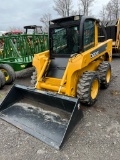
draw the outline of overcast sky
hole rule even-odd
[[[52,0],[0,0],[0,30],[4,31],[7,30],[11,27],[19,27],[23,28],[23,26],[28,25],[41,25],[40,23],[40,19],[44,13],[49,13],[52,15],[52,19],[59,17],[59,16],[56,11],[53,10],[54,1]],[[102,5],[108,4],[106,3],[110,1],[108,0],[95,0],[95,4],[94,5],[91,9],[93,14],[94,15],[98,16],[99,14],[100,9],[101,11]],[[73,0],[74,9],[77,9],[77,6],[78,0]]]

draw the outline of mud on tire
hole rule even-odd
[[[105,61],[101,63],[98,67],[98,70],[97,68],[100,78],[100,88],[105,89],[107,89],[110,83],[111,75],[111,66],[109,62],[105,62]]]
[[[80,98],[81,103],[86,104],[84,105],[90,106],[94,104],[96,102],[99,90],[100,81],[99,80],[99,76],[97,72],[91,71],[89,72],[84,72],[82,76],[80,78],[78,82],[77,89],[77,97]]]
[[[15,78],[15,73],[13,69],[10,65],[6,64],[0,64],[0,69],[3,73],[5,77],[6,84],[10,84],[14,82]]]

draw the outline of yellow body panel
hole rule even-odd
[[[35,87],[38,89],[46,90],[55,92],[66,95],[75,97],[76,96],[77,84],[80,77],[85,71],[96,71],[100,63],[105,60],[111,62],[112,58],[112,40],[108,40],[99,44],[97,42],[94,47],[86,51],[71,58],[69,58],[68,63],[66,67],[65,71],[62,78],[61,79],[48,77],[43,76],[44,73],[47,69],[48,68],[51,61],[52,60],[49,60],[50,55],[49,51],[46,51],[42,53],[34,55],[33,64],[35,67],[37,71],[37,82]],[[94,57],[92,58],[91,59],[90,53],[95,51],[97,48],[101,47],[106,44],[106,46],[107,46],[105,51],[100,53]]]

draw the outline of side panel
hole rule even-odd
[[[67,74],[66,94],[70,96],[76,96],[76,92],[78,80],[81,75],[86,71],[93,71],[97,70],[98,65],[103,61],[106,60],[110,62],[112,61],[112,40],[108,40],[100,44],[96,47],[92,47],[94,48],[88,50],[88,51],[81,53],[83,54],[77,55],[78,56],[72,58],[70,62],[69,60],[69,66]],[[107,55],[107,60],[106,58]]]

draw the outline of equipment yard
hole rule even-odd
[[[64,145],[61,150],[57,150],[51,147],[21,130],[6,122],[0,119],[0,160],[59,160],[79,160],[77,159],[84,160],[120,160],[120,56],[114,55],[113,60],[111,63],[112,71],[112,76],[110,86],[105,90],[100,90],[97,102],[93,106],[89,107],[81,106],[83,111],[84,116],[81,121],[79,121]],[[4,98],[7,94],[12,85],[5,85],[0,91],[0,104]],[[15,84],[22,84],[28,86],[30,85],[30,76],[25,78],[20,78],[15,80]]]

